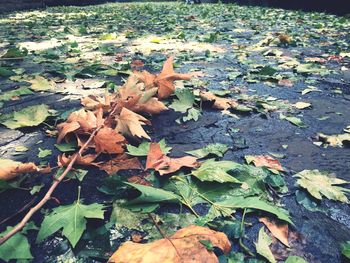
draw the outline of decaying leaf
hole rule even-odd
[[[53,89],[55,86],[55,82],[48,80],[41,76],[36,76],[34,79],[26,81],[30,83],[31,83],[31,89],[37,91],[44,91]]]
[[[100,169],[105,171],[110,175],[114,174],[121,170],[140,169],[142,169],[142,166],[138,159],[139,158],[130,158],[126,155],[120,155],[108,161],[97,164],[97,165]]]
[[[279,161],[275,159],[268,155],[256,155],[258,156],[247,155],[245,158],[248,164],[252,162],[257,167],[266,167],[275,170],[280,171],[284,171],[284,170]]]
[[[213,251],[207,249],[203,242],[199,242],[204,240],[210,242],[212,246],[220,248],[224,253],[228,253],[231,248],[230,242],[224,233],[214,231],[204,227],[196,226],[192,226],[194,225],[178,230],[175,234],[168,238],[161,239],[147,244],[141,244],[130,242],[130,241],[123,244],[112,256],[109,260],[109,262],[118,263],[130,262],[137,263],[170,262],[174,263],[189,262],[209,262],[214,263],[219,261],[217,257]]]
[[[85,166],[95,165],[94,161],[97,157],[99,155],[95,154],[85,154],[87,155],[79,156],[77,157],[76,164],[82,165]],[[65,166],[69,165],[69,164],[74,156],[75,155],[67,156],[64,154],[58,156],[58,166],[62,167]]]
[[[285,245],[285,246],[290,247],[289,245],[288,238],[289,231],[288,228],[288,224],[282,223],[284,224],[277,224],[269,219],[270,218],[263,217],[258,220],[261,222],[268,228],[272,235]]]
[[[321,200],[323,196],[331,200],[339,201],[345,203],[349,203],[349,201],[345,194],[346,192],[350,193],[350,190],[336,185],[349,184],[349,182],[344,180],[333,177],[331,177],[329,173],[325,172],[321,172],[318,170],[304,170],[293,176],[298,178],[297,183],[300,187],[305,188],[311,195],[317,199]]]
[[[159,144],[157,143],[151,143],[148,154],[147,159],[146,165],[146,169],[153,169],[157,171],[162,175],[172,173],[177,171],[182,167],[195,167],[198,165],[197,160],[197,158],[191,156],[187,156],[179,158],[171,158],[167,156],[163,153]]]
[[[10,180],[22,174],[36,172],[40,171],[39,170],[39,168],[33,163],[23,163],[15,161],[8,159],[0,159],[0,168],[1,166],[0,173],[0,179],[5,181]]]
[[[140,138],[144,137],[142,138],[150,139],[150,138],[147,134],[142,127],[142,125],[150,124],[150,123],[147,119],[142,116],[131,111],[126,108],[123,108],[118,119],[117,120],[118,125],[117,123],[116,131],[129,136],[136,136]]]

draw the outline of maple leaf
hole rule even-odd
[[[139,158],[130,158],[126,155],[123,154],[123,155],[116,156],[118,157],[112,159],[107,162],[103,162],[96,165],[98,167],[106,172],[110,175],[114,174],[121,170],[142,169],[142,166],[138,159]]]
[[[1,166],[0,175],[0,179],[5,181],[10,180],[22,174],[36,172],[40,171],[39,170],[39,168],[33,163],[23,163],[15,161],[8,159],[0,159],[0,168]]]
[[[233,99],[223,98],[217,96],[210,92],[200,92],[200,96],[203,101],[209,101],[213,102],[213,103],[212,107],[218,109],[222,110],[226,110],[230,108],[237,108],[239,104]]]
[[[253,162],[256,167],[267,167],[267,168],[279,171],[284,171],[284,170],[279,161],[275,159],[268,155],[256,155],[258,156],[246,155],[245,158],[248,164],[252,162]]]
[[[85,109],[81,109],[70,114],[66,122],[61,123],[57,125],[58,133],[57,143],[60,143],[64,137],[68,134],[73,132],[79,134],[87,134],[97,127],[98,122],[99,120],[98,119],[93,112],[84,110]]]
[[[101,107],[103,108],[105,112],[109,110],[111,105],[111,100],[112,102],[115,98],[115,95],[109,95],[107,92],[104,97],[99,97],[92,95],[85,97],[81,99],[81,104],[88,110],[93,110],[97,109]]]
[[[212,250],[208,250],[204,243],[209,243],[214,247],[219,247],[226,255],[231,250],[231,245],[227,237],[224,233],[211,230],[212,229],[193,225],[179,230],[175,234],[168,238],[161,239],[147,244],[141,244],[128,241],[121,246],[110,258],[109,262],[117,263],[128,262],[139,263],[168,262],[219,262],[218,258]]]
[[[114,130],[108,127],[103,127],[105,128],[100,129],[94,138],[95,145],[95,149],[97,153],[105,152],[110,154],[114,154],[123,153],[124,151],[123,146],[126,142],[125,138]]]
[[[104,205],[95,203],[87,205],[83,204],[79,199],[71,205],[61,206],[54,209],[50,214],[46,215],[41,225],[40,230],[37,237],[37,241],[39,242],[61,229],[63,229],[62,233],[69,241],[74,248],[81,237],[83,233],[86,228],[86,218],[104,219]]]
[[[276,261],[271,251],[269,246],[270,246],[272,242],[272,238],[265,232],[263,227],[262,227],[259,232],[257,243],[255,243],[256,247],[257,253],[264,257],[271,263],[276,263]]]
[[[311,195],[317,199],[321,200],[323,195],[324,196],[331,200],[340,201],[344,203],[350,203],[344,192],[350,192],[350,190],[336,185],[348,184],[349,182],[338,178],[330,177],[328,173],[324,172],[320,172],[319,170],[304,170],[293,176],[298,177],[297,184],[308,191]]]
[[[177,171],[182,167],[195,167],[198,165],[197,160],[197,158],[191,156],[187,156],[179,158],[171,158],[167,156],[163,153],[159,144],[157,143],[151,143],[147,157],[146,165],[146,169],[153,169],[157,171],[162,175],[172,173]]]
[[[126,108],[122,108],[121,112],[118,118],[117,119],[117,124],[116,131],[121,133],[125,135],[134,136],[141,138],[143,137],[147,139],[151,139],[150,138],[147,134],[142,127],[142,125],[150,124],[149,120],[148,120],[142,116],[131,111]]]
[[[279,224],[277,225],[276,223],[265,217],[263,217],[258,220],[261,222],[266,226],[274,237],[275,237],[286,246],[289,247],[288,236],[289,235],[288,224]]]

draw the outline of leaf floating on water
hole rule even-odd
[[[231,245],[227,237],[224,233],[214,231],[204,227],[196,226],[190,226],[179,230],[173,235],[171,237],[158,240],[151,243],[145,244],[134,243],[129,241],[123,244],[112,256],[109,260],[109,262],[117,263],[128,262],[139,263],[168,262],[218,262],[218,258],[213,251],[207,249],[207,245],[203,245],[203,241],[210,242],[215,247],[219,248],[226,254],[230,251]]]

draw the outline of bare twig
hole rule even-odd
[[[72,168],[78,157],[81,156],[86,148],[92,140],[96,134],[103,126],[103,124],[101,124],[92,132],[89,138],[76,154],[75,153],[73,157],[63,173],[55,180],[53,182],[51,186],[45,195],[42,200],[29,210],[20,223],[19,223],[9,232],[4,236],[0,238],[0,246],[4,243],[23,228],[33,215],[34,214],[45,205],[46,202],[51,199],[51,196],[53,192],[57,187],[61,181],[62,181]]]

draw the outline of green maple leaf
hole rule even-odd
[[[171,105],[169,107],[173,109],[178,112],[185,113],[186,113],[188,109],[192,108],[193,105],[195,101],[195,97],[192,91],[188,89],[180,89],[175,92],[175,94],[178,99],[175,99]]]
[[[223,157],[224,153],[228,150],[228,146],[224,144],[217,143],[211,144],[210,144],[200,149],[185,152],[187,153],[194,156],[199,158],[203,158],[211,154],[215,155],[219,157]]]
[[[21,260],[28,260],[33,258],[30,251],[30,246],[27,237],[25,236],[20,232],[18,232],[12,237],[3,244],[0,247],[0,259],[4,259],[2,260],[8,261],[12,259]],[[12,227],[7,227],[7,228],[4,232],[0,234],[0,238],[6,234],[14,228]]]
[[[202,181],[215,181],[221,183],[228,182],[237,183],[241,183],[240,181],[229,174],[227,172],[230,170],[237,168],[239,164],[229,161],[216,161],[212,159],[211,159],[202,163],[200,167],[197,169],[192,171],[192,175],[196,177]]]
[[[331,200],[339,201],[345,203],[350,203],[344,192],[350,192],[350,190],[336,185],[348,184],[349,182],[338,178],[330,177],[328,173],[324,172],[320,172],[319,170],[304,170],[298,173],[293,177],[298,177],[297,184],[301,187],[307,190],[311,195],[317,199],[321,200],[323,196]]]
[[[50,81],[46,79],[45,78],[40,76],[36,76],[34,79],[26,81],[30,83],[31,83],[31,89],[37,91],[44,91],[53,89],[55,84],[54,83],[53,81]]]
[[[85,205],[80,202],[80,197],[77,201],[70,205],[64,206],[60,206],[54,209],[50,214],[46,215],[43,221],[39,232],[37,238],[37,242],[41,242],[43,240],[47,237],[60,230],[63,229],[62,233],[69,241],[73,247],[75,247],[82,235],[86,227],[87,222],[86,218],[104,219],[104,205],[95,203],[89,205]]]
[[[49,115],[50,117],[50,113],[48,112],[49,108],[48,106],[44,104],[39,104],[41,105],[36,105],[27,107],[17,112],[14,112],[1,116],[1,123],[7,127],[11,129],[16,129],[16,128],[36,126],[42,123]]]
[[[8,91],[1,94],[0,95],[0,101],[7,101],[14,97],[19,96],[31,94],[33,94],[33,92],[29,89],[26,87],[20,87],[20,88],[13,90]]]
[[[272,238],[264,231],[264,227],[262,227],[259,232],[258,239],[257,243],[255,243],[257,252],[259,254],[268,260],[269,262],[273,263],[277,262],[276,261],[269,247],[272,242]]]

